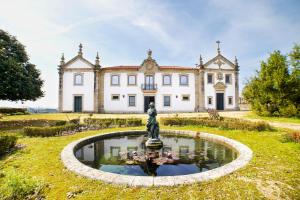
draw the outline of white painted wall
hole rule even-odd
[[[63,73],[63,112],[68,112],[73,111],[74,107],[73,105],[74,103],[74,95],[83,95],[83,100],[82,98],[83,103],[82,107],[83,111],[92,112],[93,112],[94,108],[94,72],[81,72],[83,75],[83,85],[74,85],[74,74],[78,72],[67,72],[69,71]]]
[[[92,66],[85,61],[79,58],[80,59],[78,59],[71,63],[67,66],[65,67],[68,68],[91,68]]]
[[[214,86],[217,82],[221,82],[224,83],[226,86],[226,88],[224,92],[224,109],[234,109],[235,105],[235,77],[234,72],[223,72],[223,80],[219,81],[218,79],[217,81],[217,72],[209,72],[205,71],[204,76],[205,97],[205,108],[214,109],[216,109],[216,92]],[[214,74],[213,78],[214,80],[213,84],[208,84],[207,81],[207,73]],[[225,84],[225,80],[225,74],[231,74],[232,78],[232,83],[230,84]],[[228,97],[232,96],[232,105],[229,105],[228,102]],[[209,105],[208,102],[208,97],[211,96],[212,98],[212,105]]]
[[[142,92],[141,86],[144,82],[144,73],[140,72],[133,72],[128,74],[137,74],[137,85],[133,86],[127,86],[127,77],[128,73],[117,73],[117,71],[113,73],[105,73],[104,78],[104,111],[110,113],[124,113],[129,112],[140,113],[144,112],[144,96],[155,96],[155,101],[156,109],[160,112],[193,112],[195,108],[195,80],[194,73],[188,73],[189,79],[189,86],[179,86],[179,77],[180,73],[172,73],[172,86],[163,86],[162,81],[163,72],[155,73],[155,84],[157,84],[157,92],[154,94],[147,94]],[[120,75],[120,86],[111,86],[111,75],[116,74]],[[171,107],[163,107],[163,95],[171,95]],[[129,107],[128,98],[129,95],[136,95],[136,107]],[[114,94],[120,94],[120,101],[111,100],[111,96]],[[190,95],[190,101],[182,101],[182,95]]]

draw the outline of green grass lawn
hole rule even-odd
[[[63,148],[69,143],[80,138],[88,136],[111,131],[144,129],[144,127],[130,128],[118,128],[84,132],[78,133],[74,135],[57,137],[41,138],[32,138],[20,136],[18,143],[27,146],[23,149],[17,151],[11,155],[0,158],[0,171],[5,174],[12,171],[30,176],[34,176],[44,181],[47,185],[45,193],[47,199],[66,199],[66,194],[69,192],[83,191],[74,198],[77,199],[300,199],[300,144],[282,142],[284,131],[264,132],[236,131],[221,130],[214,128],[190,127],[162,127],[162,129],[171,129],[194,130],[207,132],[225,136],[241,142],[251,148],[254,152],[254,156],[250,163],[244,168],[224,177],[214,180],[198,184],[167,187],[133,188],[126,186],[119,186],[103,183],[105,182],[90,180],[79,176],[65,169],[60,159],[60,154]],[[0,185],[4,178],[0,176]]]
[[[259,119],[271,122],[276,122],[291,123],[295,123],[300,124],[300,118],[293,117],[289,118],[281,117],[265,117],[259,116],[252,112],[248,112],[244,117],[245,118],[255,119]]]

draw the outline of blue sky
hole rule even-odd
[[[58,0],[45,1],[41,0],[28,0],[24,1],[10,0],[0,0],[0,28],[7,31],[11,34],[17,36],[18,40],[24,44],[32,62],[40,69],[45,83],[44,87],[45,97],[35,102],[15,103],[0,101],[0,106],[20,106],[51,107],[56,108],[58,104],[58,80],[57,67],[62,52],[64,52],[67,61],[77,54],[79,42],[83,44],[83,51],[86,58],[93,62],[97,51],[99,51],[102,66],[140,64],[146,56],[146,52],[150,47],[153,52],[153,56],[160,65],[171,65],[194,66],[198,61],[200,53],[205,62],[216,55],[216,40],[221,40],[221,53],[230,60],[237,56],[240,66],[240,86],[259,68],[260,61],[266,59],[269,53],[275,50],[279,50],[285,53],[289,52],[294,43],[300,43],[300,1],[294,0],[254,0],[250,1],[236,0],[212,0],[208,1],[192,0],[134,0],[87,0],[83,1],[69,0],[62,1]]]

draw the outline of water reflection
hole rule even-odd
[[[232,161],[237,157],[237,153],[223,145],[211,142],[203,139],[186,137],[167,136],[162,134],[160,139],[165,143],[162,149],[158,151],[159,157],[168,159],[168,155],[172,155],[172,157],[177,158],[175,162],[167,164],[161,164],[145,162],[141,162],[137,164],[131,159],[136,155],[144,156],[147,150],[145,144],[147,137],[142,135],[131,135],[100,140],[82,147],[74,155],[83,163],[94,168],[109,172],[121,174],[145,176],[159,176],[180,175],[196,173],[214,169]]]

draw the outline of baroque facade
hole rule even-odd
[[[78,55],[66,63],[63,55],[58,69],[59,73],[59,112],[82,112],[105,113],[145,113],[150,102],[154,102],[158,112],[195,112],[204,111],[208,109],[227,110],[239,110],[239,67],[236,57],[233,63],[221,54],[218,41],[217,56],[204,63],[201,56],[199,62],[196,67],[178,66],[161,66],[152,57],[152,50],[148,51],[147,58],[143,61],[141,65],[131,66],[121,66],[101,67],[98,52],[94,64],[83,57],[82,48],[80,43],[79,48]]]

